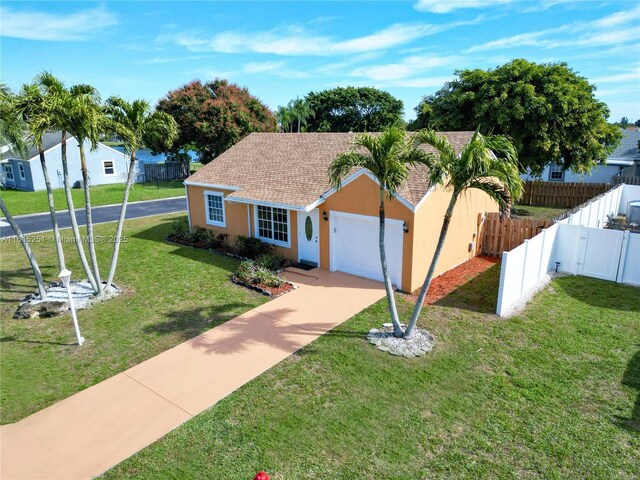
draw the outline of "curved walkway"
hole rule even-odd
[[[128,203],[126,214],[126,219],[142,218],[148,216],[182,212],[187,210],[186,196]],[[49,213],[40,213],[13,217],[24,234],[38,233],[52,230],[51,218]],[[117,221],[120,214],[121,204],[114,205],[92,207],[92,219],[95,224]],[[67,210],[55,212],[61,229],[71,227],[70,215]],[[15,236],[14,230],[4,221],[0,221],[0,238]],[[86,224],[85,208],[79,208],[75,210],[79,227]]]
[[[16,479],[86,479],[95,477],[161,437],[225,397],[252,379],[383,297],[385,293],[381,283],[338,272],[331,273],[317,269],[307,272],[291,269],[284,275],[299,288],[204,333],[109,379],[55,404],[14,424],[3,426],[0,431],[0,476],[3,480]]]

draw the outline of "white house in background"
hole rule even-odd
[[[590,174],[579,174],[569,171],[563,171],[561,165],[554,164],[546,166],[540,177],[536,177],[531,175],[522,175],[523,180],[536,180],[562,182],[611,183],[612,177],[617,175],[626,176],[640,176],[640,151],[638,147],[638,141],[640,141],[640,130],[623,130],[623,137],[618,147],[607,158],[604,162],[594,167]]]
[[[45,190],[45,184],[38,151],[35,147],[31,147],[23,159],[16,151],[6,148],[0,149],[0,177],[3,187],[28,191]],[[128,169],[128,157],[122,153],[103,144],[99,143],[96,149],[92,150],[89,142],[85,142],[84,148],[90,184],[95,185],[121,183],[125,182]],[[61,152],[61,132],[49,132],[43,136],[43,146],[52,188],[64,188]],[[67,136],[67,158],[71,187],[81,185],[82,177],[80,164],[79,143],[75,138]]]

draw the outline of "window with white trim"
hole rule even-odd
[[[261,240],[278,245],[290,247],[289,230],[289,219],[288,210],[282,208],[259,205],[257,207],[257,235]]]
[[[219,192],[205,192],[205,198],[206,220],[207,224],[216,226],[225,227],[226,225],[225,218],[224,195]]]
[[[14,181],[14,177],[12,165],[10,164],[5,164],[3,166],[5,173],[7,181],[8,180]]]
[[[24,164],[20,163],[18,165],[19,169],[19,173],[21,180],[25,180],[26,176],[25,175]]]
[[[109,160],[105,160],[104,162],[103,160],[104,175],[113,175],[115,174],[115,170],[114,161]]]
[[[563,166],[560,164],[553,163],[550,165],[549,174],[549,180],[552,181],[563,181],[564,177],[564,173]]]

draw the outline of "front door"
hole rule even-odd
[[[297,212],[298,224],[298,260],[302,263],[318,266],[319,262],[319,209],[314,209],[309,212]]]

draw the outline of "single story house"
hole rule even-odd
[[[42,190],[46,188],[37,148],[31,146],[23,159],[16,151],[6,148],[0,155],[2,185],[6,188],[12,188],[28,191]],[[90,142],[85,142],[85,157],[91,185],[125,183],[128,169],[129,157],[118,151],[101,143],[92,152]],[[43,137],[43,146],[52,188],[64,188],[61,152],[61,132],[48,132]],[[79,142],[74,138],[67,135],[67,159],[71,186],[81,185],[82,177],[80,163]]]
[[[327,168],[338,154],[350,149],[354,133],[252,133],[247,137],[185,180],[190,225],[207,228],[223,233],[256,237],[277,247],[277,251],[291,260],[378,280],[382,278],[378,242],[378,218],[379,184],[367,169],[356,170],[343,181],[341,190],[330,187]],[[451,192],[429,184],[426,167],[420,166],[411,169],[408,181],[386,205],[386,246],[391,282],[400,290],[413,291],[421,286],[436,246]],[[457,204],[436,274],[440,274],[476,255],[477,234],[485,212],[499,211],[498,205],[483,192],[473,190],[466,193]],[[443,132],[458,152],[471,139],[473,132]]]
[[[569,171],[563,171],[562,165],[552,164],[545,167],[540,177],[536,177],[531,175],[522,175],[523,180],[538,180],[568,183],[574,182],[597,183],[612,183],[612,176],[635,176],[640,174],[640,151],[638,148],[638,141],[640,141],[640,131],[636,130],[622,130],[623,136],[618,147],[606,158],[604,162],[595,166],[589,174],[580,174]]]

